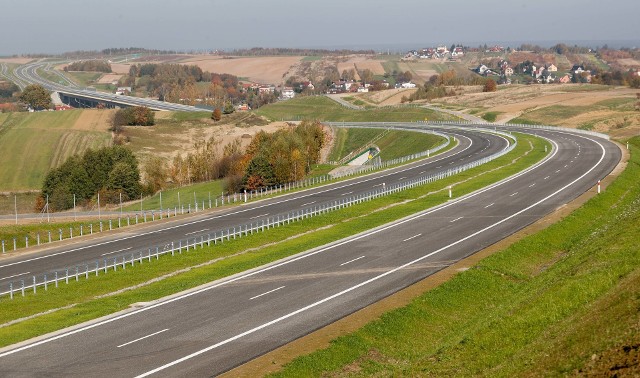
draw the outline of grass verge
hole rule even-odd
[[[391,130],[374,143],[381,149],[380,157],[385,161],[425,151],[430,149],[443,142],[443,138],[432,134],[422,133],[418,133],[411,131]],[[329,160],[336,161],[363,146],[381,134],[385,133],[385,129],[378,128],[374,129],[348,128],[336,128],[336,138],[334,147],[329,156]]]
[[[258,114],[273,120],[297,120],[308,119],[338,122],[342,121],[361,122],[403,122],[453,120],[459,120],[459,118],[446,114],[423,108],[409,108],[405,107],[361,110],[349,109],[324,96],[308,96],[294,99],[264,106],[254,112]]]
[[[626,169],[604,193],[594,198],[560,222],[485,259],[471,269],[460,273],[451,280],[415,299],[410,305],[387,313],[354,333],[334,340],[329,348],[296,359],[273,377],[297,376],[489,376],[636,375],[640,372],[638,365],[633,363],[640,340],[640,254],[636,238],[640,233],[640,185],[637,180],[640,170],[640,136],[632,140],[632,155]]]
[[[243,238],[222,244],[185,253],[178,257],[163,257],[151,263],[145,262],[124,270],[112,271],[97,278],[74,280],[63,288],[50,287],[47,293],[41,289],[35,294],[29,292],[25,297],[0,301],[0,342],[0,346],[5,346],[125,309],[133,303],[151,301],[283,258],[375,227],[445,202],[449,198],[445,187],[454,184],[459,195],[476,190],[518,172],[543,158],[546,141],[529,136],[519,136],[520,143],[512,152],[492,162],[441,181],[418,187],[348,208],[275,229],[257,236]],[[162,280],[150,281],[165,276]],[[384,212],[376,211],[385,208]]]

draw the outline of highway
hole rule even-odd
[[[251,223],[257,223],[277,216],[318,206],[381,188],[383,184],[391,185],[423,176],[439,172],[483,158],[508,147],[508,140],[498,135],[468,131],[456,131],[451,133],[461,142],[454,148],[434,157],[390,170],[369,175],[364,178],[351,179],[312,189],[216,211],[207,211],[188,218],[180,217],[166,223],[146,225],[140,230],[125,229],[122,233],[86,240],[81,238],[71,245],[47,247],[36,252],[13,254],[0,257],[0,292],[7,292],[11,281],[17,288],[21,279],[30,279],[35,275],[38,281],[42,281],[44,273],[49,273],[48,279],[52,278],[52,271],[79,266],[80,272],[84,272],[87,266],[94,269],[96,262],[101,265],[112,263],[114,259],[121,261],[122,257],[136,256],[140,253],[147,254],[149,248],[162,247],[174,242],[177,246],[180,240],[194,239],[234,227]]]
[[[445,266],[496,242],[540,218],[593,187],[615,167],[622,155],[616,145],[603,139],[559,131],[534,130],[536,134],[548,138],[555,147],[551,155],[541,163],[497,184],[407,218],[258,269],[212,283],[202,288],[98,321],[17,347],[6,348],[0,352],[0,367],[4,374],[13,377],[41,375],[54,376],[209,376],[218,374],[332,322],[420,280]],[[500,138],[478,135],[479,140],[464,151],[444,159],[458,159],[472,153],[471,147],[494,148],[502,143]],[[330,195],[339,195],[341,190],[353,190],[361,185],[369,186],[378,181],[371,176],[351,181],[352,188],[334,188]],[[394,177],[408,174],[407,170],[376,179],[389,181]],[[326,196],[324,189],[313,189],[304,194],[312,195]],[[287,204],[292,206],[300,194],[295,194]]]
[[[74,86],[66,86],[46,80],[38,75],[37,70],[41,68],[45,70],[49,70],[51,65],[55,62],[38,61],[19,66],[13,70],[13,74],[18,81],[16,84],[23,88],[28,84],[40,84],[48,90],[73,95],[80,96],[103,101],[108,101],[117,103],[128,106],[144,106],[155,110],[195,112],[204,110],[191,106],[171,103],[150,99],[92,91],[81,89]]]

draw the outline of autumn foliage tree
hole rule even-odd
[[[151,126],[155,124],[155,117],[153,112],[150,108],[137,106],[118,110],[115,114],[113,120],[113,127],[116,128],[120,126]]]
[[[212,113],[211,118],[212,120],[216,121],[216,122],[221,120],[222,114],[220,108],[216,108]]]
[[[52,104],[50,93],[42,86],[38,84],[31,84],[26,87],[19,96],[20,101],[35,110],[40,110],[47,109],[51,108]]]
[[[483,88],[483,92],[493,92],[497,90],[497,86],[495,81],[492,79],[490,78],[486,80],[486,81]]]

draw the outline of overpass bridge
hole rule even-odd
[[[37,70],[41,68],[46,69],[54,63],[40,61],[20,66],[13,70],[13,75],[16,80],[18,85],[23,88],[28,84],[40,84],[48,90],[58,94],[63,103],[76,107],[96,107],[101,106],[109,108],[139,106],[147,107],[153,110],[162,111],[183,111],[187,112],[208,111],[208,109],[185,105],[165,102],[159,100],[122,95],[118,95],[80,88],[73,86],[65,86],[48,80],[39,76]]]

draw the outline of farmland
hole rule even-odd
[[[0,164],[3,168],[0,172],[0,191],[18,191],[40,189],[43,177],[50,168],[58,166],[70,156],[81,153],[90,148],[97,148],[111,144],[111,136],[108,130],[108,121],[110,110],[94,110],[90,111],[74,110],[61,112],[17,113],[0,114],[0,148],[3,152],[0,156]]]

